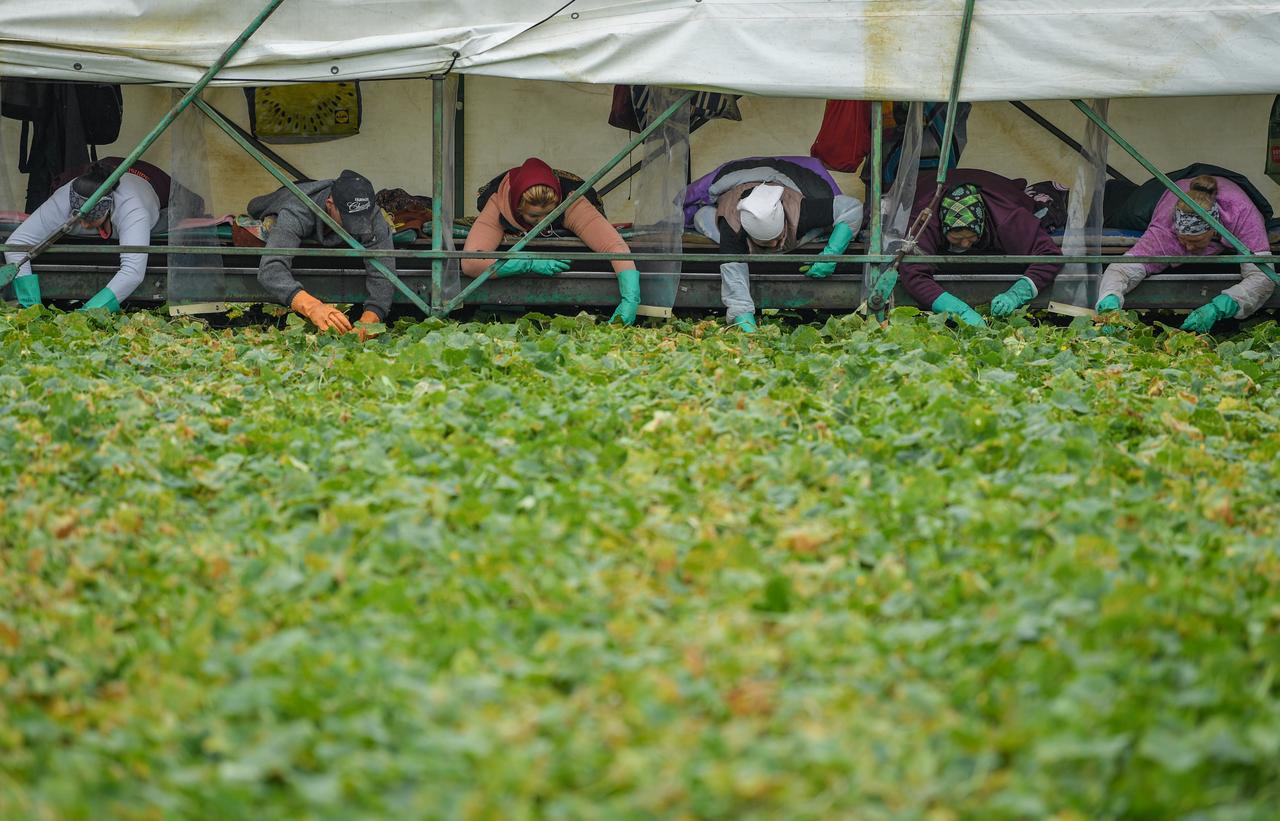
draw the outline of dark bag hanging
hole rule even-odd
[[[123,106],[123,97],[120,85],[83,84],[75,86],[79,104],[86,143],[92,146],[110,145],[119,139],[122,124]]]

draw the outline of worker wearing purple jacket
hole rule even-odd
[[[1061,250],[1048,234],[1033,212],[1034,202],[1026,193],[1025,180],[1012,180],[993,173],[974,169],[957,169],[949,172],[941,203],[919,236],[918,251],[919,255],[944,255],[968,253],[1022,255],[1061,255]],[[934,278],[938,266],[922,263],[901,265],[901,282],[916,302],[936,312],[945,312],[970,325],[984,326],[984,319],[965,302],[942,288]],[[1023,277],[991,301],[991,315],[998,317],[1007,316],[1028,303],[1053,282],[1062,266],[1056,263],[1037,263],[1027,267]],[[913,215],[918,214],[927,207],[935,191],[933,185],[919,185]],[[962,273],[967,266],[947,266]]]

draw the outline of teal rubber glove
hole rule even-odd
[[[32,274],[16,278],[14,282],[14,290],[20,305],[25,308],[42,302],[38,277]]]
[[[952,315],[966,324],[976,327],[985,327],[986,323],[981,316],[966,303],[948,292],[944,292],[932,303],[931,310],[935,312],[944,312]]]
[[[19,271],[18,265],[10,263],[0,266],[0,287],[3,287],[16,278]]]
[[[1035,288],[1029,279],[1023,277],[1014,283],[1009,289],[993,298],[990,305],[991,314],[995,317],[1006,317],[1027,304],[1036,296]]]
[[[544,276],[554,276],[570,269],[570,263],[563,260],[532,260],[517,258],[507,260],[495,271],[495,275],[500,278],[532,273]]]
[[[731,322],[731,326],[736,328],[743,333],[753,333],[757,331],[758,327],[753,313],[745,313],[734,317]]]
[[[1108,294],[1101,299],[1095,306],[1096,313],[1104,313],[1119,310],[1122,308],[1120,297],[1114,294]]]
[[[854,233],[853,228],[845,222],[835,224],[829,239],[821,254],[826,256],[843,254],[852,240]],[[801,271],[811,278],[825,278],[834,273],[836,266],[835,262],[820,262],[801,267]]]
[[[637,269],[633,268],[617,273],[621,300],[609,321],[621,320],[622,324],[629,326],[634,324],[640,302],[640,275]]]
[[[1234,299],[1225,294],[1220,294],[1207,304],[1191,312],[1181,326],[1182,330],[1199,333],[1206,333],[1211,330],[1214,324],[1222,319],[1234,317],[1239,311],[1240,306]]]
[[[120,306],[113,292],[108,288],[103,288],[81,307],[80,311],[83,311],[104,308],[112,313],[116,313],[120,311]]]

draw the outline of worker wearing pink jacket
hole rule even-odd
[[[1212,228],[1171,192],[1166,192],[1157,205],[1146,231],[1125,256],[1169,256],[1182,255],[1211,256],[1232,250]],[[1191,198],[1212,214],[1254,254],[1270,254],[1270,246],[1262,214],[1244,191],[1235,183],[1224,177],[1202,176],[1175,182]],[[1189,315],[1181,328],[1196,332],[1207,332],[1219,320],[1232,317],[1245,318],[1258,310],[1275,291],[1275,283],[1256,265],[1244,262],[1241,266],[1241,280]],[[1109,265],[1103,274],[1096,311],[1101,312],[1121,309],[1124,297],[1150,274],[1158,273],[1171,266],[1156,263],[1146,264],[1122,261]]]

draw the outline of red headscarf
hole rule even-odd
[[[535,186],[544,185],[554,189],[558,201],[562,196],[560,182],[552,168],[542,160],[535,158],[529,158],[520,166],[511,170],[508,174],[509,182],[509,203],[512,214],[528,229],[533,225],[524,222],[520,214],[519,207],[521,198],[526,191]]]

